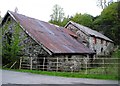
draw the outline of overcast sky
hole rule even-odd
[[[7,10],[14,11],[14,10],[17,6],[18,10],[18,13],[23,14],[27,16],[28,16],[39,19],[39,20],[48,21],[50,20],[50,16],[53,12],[52,11],[54,5],[56,4],[60,5],[63,9],[66,17],[67,15],[71,16],[76,14],[74,13],[86,13],[90,14],[94,16],[100,15],[100,14],[102,10],[98,7],[96,3],[97,3],[97,0],[0,0],[0,6],[1,16],[3,17],[7,11]]]

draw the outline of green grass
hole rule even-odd
[[[40,74],[44,75],[55,76],[67,77],[76,78],[86,78],[99,79],[112,80],[118,80],[118,77],[113,75],[107,75],[99,74],[101,75],[95,74],[83,74],[75,72],[74,73],[68,72],[60,72],[46,71],[41,71],[35,70],[31,70],[19,69],[21,70],[17,69],[6,69],[9,70],[21,72],[24,72],[36,74]]]
[[[99,68],[90,69],[88,70],[89,74],[94,74],[92,73],[97,74],[102,74],[107,75],[118,76],[118,69],[117,68],[113,66],[112,68],[110,67],[105,68],[101,68],[97,67]]]

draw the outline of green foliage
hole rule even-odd
[[[69,15],[68,17],[64,17],[63,7],[62,9],[60,6],[56,4],[53,8],[53,14],[50,15],[51,19],[49,22],[53,24],[55,24],[60,26],[64,26],[68,23],[67,22],[71,20],[77,23],[90,27],[92,27],[93,18],[94,17],[88,14],[80,14],[76,13],[75,16],[74,16],[70,18],[69,19]]]
[[[20,37],[20,28],[19,24],[17,24],[13,25],[12,30],[9,30],[9,25],[11,24],[9,21],[9,23],[5,25],[2,29],[3,29],[2,33],[3,37],[2,35],[3,38],[2,43],[2,50],[3,64],[6,64],[10,62],[14,62],[19,59],[18,56],[22,54],[21,53],[20,51],[22,50],[22,46],[20,46],[20,43],[22,39]],[[11,36],[10,34],[11,32]]]
[[[112,57],[115,58],[120,58],[120,49],[117,49],[114,53],[113,51]]]
[[[61,26],[62,26],[62,22],[58,21],[56,21],[50,20],[49,22],[56,25]]]
[[[120,45],[120,39],[119,41],[120,35],[120,18],[118,18],[120,14],[119,11],[120,13],[119,9],[120,10],[119,8],[120,6],[118,6],[119,2],[111,2],[113,3],[109,3],[109,4],[106,8],[105,7],[101,13],[102,14],[96,17],[90,16],[92,15],[86,14],[76,13],[74,16],[70,17],[63,17],[65,18],[61,21],[56,20],[58,19],[54,19],[54,21],[52,21],[52,18],[49,22],[60,26],[64,26],[68,23],[67,22],[71,20],[75,22],[91,28],[98,31],[103,33],[106,36],[113,40],[116,45]]]
[[[92,27],[93,17],[91,15],[87,14],[82,14],[78,13],[80,14],[76,13],[76,15],[72,17],[74,18],[70,19],[75,22],[83,25],[88,27]]]
[[[101,12],[101,18],[105,21],[111,21],[112,24],[113,22],[113,24],[117,22],[118,18],[118,3],[114,3],[110,5]]]
[[[18,57],[16,56],[20,54],[21,46],[19,46],[20,41],[19,34],[20,36],[19,31],[20,33],[19,25],[15,25],[15,27],[13,28],[15,28],[12,40],[11,41],[11,45],[10,43],[11,52],[10,50],[12,59],[14,57]]]
[[[60,26],[64,26],[63,27],[71,20],[77,23],[84,25],[88,27],[92,27],[93,18],[94,17],[88,14],[80,14],[76,13],[75,16],[74,16],[70,18],[69,19],[69,15],[68,17],[63,17],[65,18],[61,21],[59,21],[53,20],[55,21],[51,20],[49,22]]]
[[[60,26],[64,26],[63,27],[70,21],[69,15],[68,17],[64,17],[63,21],[62,21]]]
[[[61,23],[64,17],[63,7],[62,9],[59,5],[55,4],[57,5],[54,5],[53,10],[53,14],[50,15],[51,19],[49,22],[54,24],[62,26],[61,25]]]
[[[120,26],[120,22],[118,16],[118,2],[113,3],[111,4],[102,11],[100,16],[94,20],[93,25],[94,25],[93,28],[104,33],[104,34],[115,42],[115,44],[120,45],[120,39],[119,41],[120,36],[119,32],[120,34],[120,28],[119,30]]]

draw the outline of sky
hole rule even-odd
[[[1,16],[4,17],[5,13],[6,15],[7,10],[14,11],[17,6],[18,10],[18,13],[31,17],[39,19],[39,20],[48,21],[50,20],[50,16],[53,12],[52,9],[53,11],[53,7],[56,3],[57,4],[63,8],[65,15],[65,16],[69,16],[67,15],[71,16],[75,15],[77,13],[82,13],[82,14],[86,13],[91,15],[94,16],[100,15],[100,14],[102,10],[102,9],[97,6],[97,0],[0,0],[0,6]]]

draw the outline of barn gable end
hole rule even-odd
[[[96,52],[97,55],[108,55],[113,51],[114,45],[113,41],[104,35],[99,32],[95,31],[96,30],[90,29],[90,28],[79,24],[72,21],[70,21],[66,24],[65,28],[69,29],[70,30],[76,34],[78,38],[77,39],[79,42],[83,44],[90,49]]]

